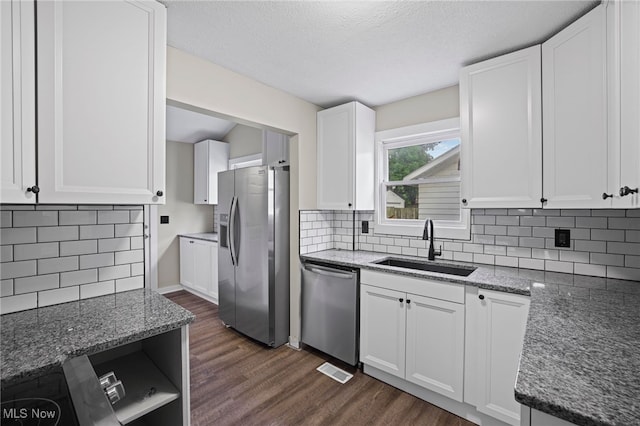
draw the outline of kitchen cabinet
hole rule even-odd
[[[598,208],[611,207],[611,199],[602,197],[608,192],[607,99],[606,47],[606,20],[605,7],[601,4],[542,44],[543,130],[543,186],[544,208]]]
[[[530,410],[530,423],[523,424],[522,426],[572,426],[575,424],[559,418],[537,410],[525,407],[526,410]]]
[[[375,111],[355,101],[317,112],[317,208],[329,210],[374,210],[374,151]]]
[[[633,1],[609,1],[607,5],[607,52],[609,103],[609,185],[607,192],[613,195],[612,202],[614,207],[623,208],[640,208],[640,194],[634,191],[640,187],[640,122],[640,82],[640,72],[640,3]]]
[[[512,208],[539,207],[542,194],[542,119],[541,56],[540,45],[528,48],[471,65],[462,69],[460,75],[461,135],[462,206],[470,208]]]
[[[262,157],[262,165],[279,166],[289,165],[289,137],[286,135],[268,130],[263,130]]]
[[[205,140],[194,144],[194,204],[218,204],[218,173],[228,169],[229,147],[228,143],[211,140]]]
[[[38,203],[165,204],[165,87],[166,47],[166,8],[161,3],[120,1],[100,2],[37,2],[37,78],[38,184],[39,188]]]
[[[527,296],[468,287],[466,290],[465,381],[464,401],[477,407],[478,411],[512,425],[520,425],[521,405],[515,401],[514,390],[520,355],[522,348],[530,300]]]
[[[1,174],[0,203],[35,203],[37,195],[26,190],[36,185],[35,114],[36,103],[35,92],[35,14],[33,1],[10,0],[0,2],[0,42],[1,46],[0,77],[0,114],[0,168]]]
[[[413,278],[361,270],[361,335],[360,358],[361,362],[457,401],[462,401],[464,357],[464,303],[463,286],[452,284],[450,288],[445,284]]]
[[[187,289],[216,303],[218,302],[218,270],[217,266],[218,252],[218,247],[217,243],[192,238],[180,237],[180,284]]]

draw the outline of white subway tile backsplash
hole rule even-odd
[[[0,314],[5,314],[24,310],[36,308],[38,300],[38,293],[28,293],[19,295],[4,297],[0,298]]]
[[[532,235],[532,228],[530,227],[523,227],[509,226],[508,229],[507,235],[511,236],[526,237],[531,237]]]
[[[549,260],[545,260],[545,270],[550,271],[565,273],[573,273],[573,263]]]
[[[129,223],[130,215],[129,211],[123,210],[118,211],[117,209],[113,211],[98,211],[98,224],[120,224]]]
[[[546,226],[546,218],[543,216],[533,216],[527,215],[529,216],[520,216],[520,225],[523,226],[527,226],[542,227]]]
[[[520,237],[519,240],[519,244],[521,247],[540,248],[545,248],[545,241],[543,238],[531,237]]]
[[[507,247],[505,246],[497,246],[485,245],[484,248],[484,253],[486,254],[503,256],[507,254]]]
[[[14,280],[14,293],[16,294],[31,293],[44,290],[54,289],[59,287],[59,274],[55,273],[55,274],[42,275],[23,278],[18,278]]]
[[[74,301],[79,299],[79,286],[74,286],[72,287],[68,287],[57,289],[38,292],[38,307],[48,306],[62,303]]]
[[[495,236],[495,245],[512,246],[518,246],[519,242],[519,238],[518,237],[508,236]]]
[[[608,241],[625,241],[625,230],[614,230],[596,229],[592,229],[590,235],[591,240]]]
[[[144,255],[143,250],[133,250],[129,251],[125,251],[115,252],[115,264],[117,265],[126,264],[130,264],[144,261]]]
[[[606,242],[600,241],[594,241],[576,240],[573,245],[576,251],[595,252],[606,253]]]
[[[59,210],[77,210],[77,206],[73,205],[51,205],[47,204],[47,205],[40,204],[35,206],[35,210],[46,210],[50,211],[55,210],[61,211]]]
[[[496,225],[496,217],[494,216],[483,216],[475,215],[473,216],[472,217],[472,222],[473,224],[486,225]]]
[[[78,285],[90,283],[94,283],[98,281],[97,269],[84,269],[86,270],[81,270],[69,272],[65,272],[60,274],[60,286],[62,287]]]
[[[97,253],[97,240],[80,240],[78,241],[70,241],[60,242],[60,256],[80,255],[89,254],[93,254]]]
[[[14,280],[12,279],[8,279],[6,280],[0,280],[0,297],[10,296],[14,294]]]
[[[111,294],[115,292],[115,280],[109,280],[107,281],[99,282],[95,282],[90,284],[80,285],[80,299],[83,299]]]
[[[535,216],[560,216],[560,210],[556,209],[533,209],[531,213]]]
[[[577,217],[575,227],[580,228],[597,228],[606,229],[607,227],[608,221],[606,217]]]
[[[502,256],[495,256],[495,265],[513,267],[518,267],[518,258],[514,257]]]
[[[608,227],[611,229],[637,230],[640,230],[640,221],[636,218],[614,218],[610,217],[608,220]]]
[[[136,211],[130,211],[129,215],[130,215],[129,223],[143,223],[144,221],[144,213],[141,209]]]
[[[499,225],[517,226],[521,225],[520,222],[520,217],[518,216],[496,216],[496,224]],[[524,223],[523,226],[525,226]]]
[[[100,253],[107,252],[130,250],[130,238],[114,238],[112,239],[102,239],[98,240],[98,250]]]
[[[114,225],[93,225],[91,226],[80,226],[80,239],[92,239],[109,238],[113,238],[115,234],[114,229]]]
[[[0,228],[8,228],[12,227],[12,212],[10,211],[0,211]]]
[[[467,243],[463,243],[463,250],[464,252],[475,253],[483,253],[483,247],[485,247],[481,244]]]
[[[59,247],[58,242],[52,242],[50,243],[22,244],[13,246],[14,250],[14,260],[26,260],[57,257],[59,256]]]
[[[0,262],[9,262],[14,260],[13,255],[13,246],[11,245],[8,245],[4,246],[0,246]]]
[[[640,231],[628,230],[626,231],[625,232],[625,240],[628,242],[635,242],[640,243]]]
[[[507,235],[507,227],[503,225],[495,225],[497,226],[489,225],[485,225],[484,228],[484,232],[485,234],[494,235]]]
[[[59,214],[59,225],[95,225],[97,222],[97,215],[96,211],[60,211]]]
[[[24,227],[51,226],[58,226],[58,211],[26,211],[15,215],[13,219],[13,228]]]
[[[126,291],[135,289],[144,288],[144,276],[134,276],[136,277],[125,278],[116,280],[116,292]]]
[[[536,259],[553,260],[557,260],[559,259],[559,255],[558,250],[541,249],[533,248],[532,250],[531,257]]]
[[[627,268],[611,266],[607,266],[607,278],[613,278],[625,280],[629,280],[640,281],[640,269],[634,268]]]
[[[473,253],[455,252],[453,252],[453,260],[467,262],[473,262]]]
[[[1,264],[0,271],[0,279],[6,279],[17,278],[36,275],[36,269],[37,265],[36,260],[27,260],[29,261],[6,262]]]
[[[131,276],[145,275],[144,274],[144,262],[139,262],[141,263],[132,263],[131,266]]]
[[[0,244],[5,245],[13,244],[34,243],[36,242],[36,228],[2,228],[0,231]]]
[[[606,277],[606,266],[602,265],[598,265],[583,263],[574,263],[574,273],[577,274],[588,275],[602,277]]]
[[[119,224],[115,225],[115,237],[126,237],[141,236],[143,233],[143,223],[137,223],[135,224]]]
[[[546,221],[547,223],[547,227],[574,228],[576,219],[573,217],[547,217]]]
[[[497,216],[502,215],[507,215],[508,213],[508,209],[500,209],[488,208],[490,209],[485,209],[484,212],[485,215],[493,215]]]
[[[7,204],[0,204],[0,210],[17,211],[24,211],[35,210],[35,206],[33,205],[23,205],[15,204],[17,205]]]
[[[631,243],[611,242],[607,242],[607,253],[625,254],[632,255],[640,255],[640,243]]]
[[[417,251],[418,249],[417,248],[409,247],[401,247],[401,254],[405,255],[416,256],[418,255]]]
[[[625,266],[627,267],[636,268],[640,268],[640,256],[634,256],[629,255],[625,256]]]
[[[53,227],[39,227],[37,232],[38,236],[38,242],[47,242],[58,241],[77,240],[79,237],[79,231],[78,226],[55,226]]]
[[[595,210],[592,210],[592,214],[591,215],[595,217],[601,216],[606,217],[624,217],[626,213],[625,214],[625,210],[611,209],[599,209]]]
[[[620,255],[605,254],[599,253],[590,253],[590,263],[593,264],[603,265],[620,266],[624,266],[624,256]]]
[[[100,281],[103,281],[128,277],[130,276],[130,264],[121,265],[105,267],[99,268],[98,273],[98,277]]]
[[[544,260],[539,259],[519,258],[519,268],[532,269],[540,270],[544,270],[545,265]]]
[[[491,265],[495,264],[495,256],[493,255],[474,253],[473,256],[473,262],[478,263],[487,264]]]
[[[102,267],[114,265],[114,253],[101,253],[103,254],[84,255],[80,257],[80,269],[85,269]]]
[[[559,250],[559,260],[568,262],[585,263],[589,263],[590,257],[588,252],[583,252],[571,251]]]
[[[44,274],[77,270],[79,269],[79,260],[78,256],[70,256],[66,257],[62,257],[47,259],[38,259],[38,274]]]

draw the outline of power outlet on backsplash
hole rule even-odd
[[[363,220],[362,223],[361,227],[361,231],[364,235],[365,234],[369,233],[369,223],[367,220]]]

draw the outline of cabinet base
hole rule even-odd
[[[397,377],[373,367],[363,364],[363,372],[368,375],[419,398],[478,425],[487,426],[506,426],[507,424],[484,414],[479,412],[475,407],[465,403],[456,401],[434,392]]]

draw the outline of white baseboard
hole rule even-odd
[[[501,421],[480,412],[473,406],[463,402],[459,402],[417,385],[365,364],[363,367],[363,372],[368,375],[428,402],[478,425],[485,426],[507,426],[507,424]]]
[[[168,286],[157,288],[156,291],[161,294],[165,294],[172,293],[178,291],[185,290],[185,288],[178,284],[176,285]]]
[[[299,340],[294,338],[291,336],[289,336],[288,346],[291,347],[291,348],[299,351],[301,348]]]

